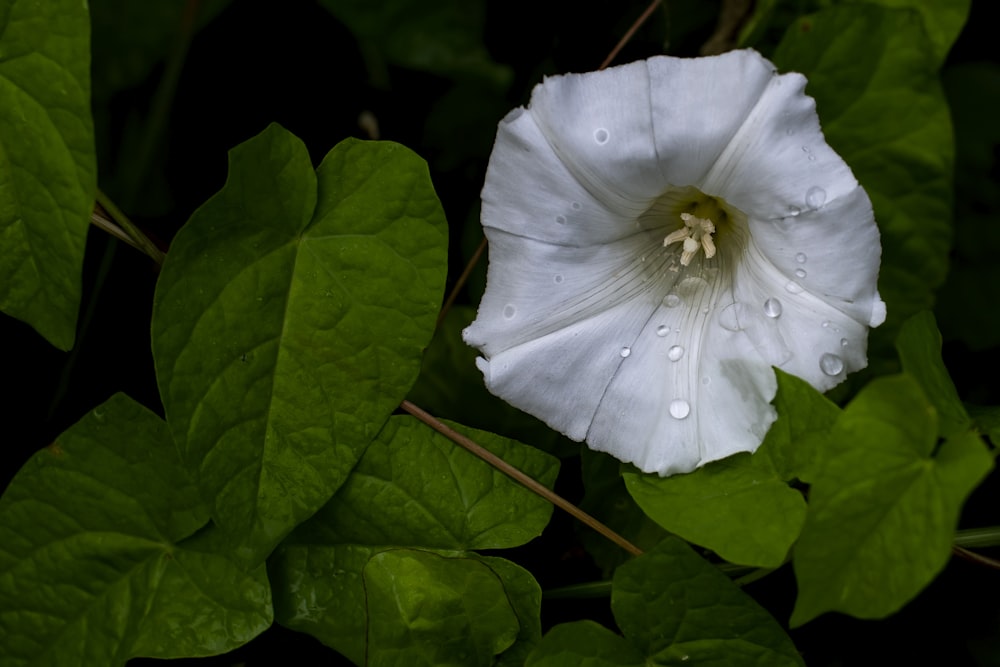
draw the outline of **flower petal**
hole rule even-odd
[[[748,220],[751,235],[764,257],[781,272],[787,286],[794,291],[796,284],[858,322],[867,326],[877,319],[875,311],[880,309],[884,320],[884,306],[874,288],[877,282],[881,249],[878,230],[875,224],[870,201],[863,189],[856,187],[847,194],[817,208],[777,220]],[[788,290],[776,289],[776,296]]]
[[[772,77],[756,104],[708,173],[697,185],[708,194],[720,196],[752,219],[765,220],[782,218],[822,206],[854,191],[859,185],[845,162],[826,144],[815,108],[815,101],[804,93],[806,79],[801,74],[791,73]]]
[[[539,128],[531,111],[516,109],[500,122],[494,150],[490,159],[482,195],[482,221],[486,229],[494,228],[527,238],[566,246],[584,246],[608,243],[632,234],[636,231],[632,218],[612,211],[583,185],[556,154]]]
[[[554,151],[580,181],[602,201],[619,211],[641,213],[663,190],[666,183],[681,187],[701,181],[742,124],[775,73],[774,67],[755,51],[746,50],[692,60],[660,56],[598,72],[550,77],[534,89],[529,108]]]

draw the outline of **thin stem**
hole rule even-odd
[[[1000,546],[1000,526],[993,526],[989,527],[977,528],[957,531],[954,540],[954,544],[959,547],[970,548],[976,548]]]
[[[965,560],[993,569],[1000,570],[1000,561],[982,555],[968,550],[954,544],[952,548],[952,553],[956,556]]]
[[[165,258],[165,254],[139,229],[129,219],[107,195],[98,189],[96,196],[99,204],[111,217],[116,224],[130,237],[134,245],[154,260],[161,267]]]
[[[653,0],[643,13],[633,24],[604,60],[597,70],[603,70],[610,64],[622,49],[631,39],[638,30],[648,19],[661,3],[661,0]]]
[[[452,429],[422,409],[405,399],[401,404],[402,409],[476,456],[480,458],[525,487],[569,514],[635,556],[641,555],[642,551],[637,547],[604,524],[511,465],[465,436]]]
[[[440,326],[441,323],[454,303],[460,290],[463,288],[475,267],[480,260],[487,247],[487,241],[484,236],[480,243],[457,280],[454,286],[448,295],[439,313],[436,326]]]
[[[141,250],[136,242],[123,230],[109,218],[104,216],[106,212],[98,203],[91,213],[90,220],[91,224],[121,241]]]

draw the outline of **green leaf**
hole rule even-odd
[[[381,552],[371,558],[365,566],[363,576],[366,594],[368,622],[366,664],[375,667],[386,665],[471,667],[476,665],[489,666],[495,656],[512,645],[519,631],[518,618],[509,603],[501,580],[488,566],[472,558],[449,558],[425,551],[396,549]]]
[[[778,370],[777,375],[779,388],[774,403],[780,415],[755,455],[741,454],[711,463],[691,473],[664,478],[636,473],[626,473],[625,480],[629,493],[648,515],[667,530],[689,541],[711,549],[730,562],[761,567],[777,567],[784,561],[805,520],[806,504],[800,492],[785,483],[794,478],[806,480],[839,410],[807,383]]]
[[[529,572],[516,564],[499,557],[486,557],[478,556],[479,560],[488,566],[502,581],[505,594],[519,621],[519,632],[513,644],[497,657],[493,667],[522,667],[530,651],[541,639],[541,630],[540,611],[542,592],[537,582]]]
[[[408,391],[419,369],[421,352],[430,338],[442,292],[446,260],[445,220],[422,159],[397,144],[347,140],[333,149],[314,174],[305,145],[282,128],[275,125],[231,152],[228,184],[196,212],[174,240],[157,287],[152,328],[157,377],[169,423],[189,469],[196,472],[203,495],[210,500],[214,521],[229,534],[238,558],[259,563],[290,530],[318,509],[344,481],[361,453]]]
[[[527,663],[532,667],[552,667],[575,664],[610,665],[705,665],[743,667],[756,664],[777,667],[804,664],[787,636],[773,618],[716,568],[698,556],[681,540],[670,536],[652,550],[620,567],[615,575],[611,603],[615,618],[632,650],[626,650],[621,641],[617,647],[610,634],[589,623],[558,626],[546,635]],[[574,661],[574,645],[580,657],[596,652],[599,659],[589,663]]]
[[[57,348],[69,350],[73,345],[81,292],[80,282],[86,235],[96,187],[96,165],[90,105],[90,44],[87,5],[77,0],[51,0],[46,2],[3,0],[0,4],[0,310],[28,323]]]
[[[801,493],[789,487],[761,457],[740,454],[707,465],[689,474],[663,478],[653,475],[626,473],[625,480],[629,492],[644,511],[667,530],[695,543],[711,549],[730,562],[759,567],[777,567],[783,562],[805,519],[806,506]]]
[[[838,407],[804,380],[775,368],[779,388],[773,403],[779,416],[768,432],[757,454],[769,458],[779,478],[786,481],[796,479],[806,482],[812,482],[812,472],[824,453],[824,446],[829,436],[829,432],[841,412]]]
[[[992,467],[992,460],[978,437],[968,432],[943,441],[935,456],[938,428],[937,414],[913,377],[902,375],[875,379],[847,407],[837,422],[823,464],[811,488],[809,512],[793,560],[800,591],[791,623],[798,626],[827,611],[839,611],[863,618],[879,618],[895,612],[930,582],[947,561],[962,502]]]
[[[934,316],[927,310],[911,318],[903,325],[896,343],[903,369],[915,379],[937,411],[941,436],[951,437],[969,430],[971,422],[941,357],[941,339]]]
[[[542,531],[550,515],[552,506],[410,416],[392,417],[333,499],[285,541],[268,563],[275,590],[276,617],[281,624],[308,633],[360,664],[366,654],[366,591],[362,579],[363,568],[372,557],[388,549],[411,548],[452,556],[473,557],[468,548],[508,548],[523,544]],[[503,581],[506,594],[521,620],[521,633],[510,651],[515,656],[538,638],[537,615],[540,593],[530,574],[504,561],[484,560]],[[497,436],[451,425],[547,486],[554,482],[559,463],[540,451]]]
[[[369,60],[376,54],[388,62],[406,67],[451,77],[469,77],[486,80],[498,88],[505,88],[512,79],[510,69],[493,62],[483,44],[483,31],[485,19],[485,4],[480,0],[448,0],[429,3],[418,0],[385,0],[375,3],[362,0],[321,0],[321,4],[349,28],[366,49]]]
[[[948,108],[937,74],[938,62],[919,13],[900,9],[894,10],[867,4],[851,4],[832,8],[796,22],[789,29],[773,57],[779,68],[802,72],[810,79],[806,91],[814,97],[828,143],[846,160],[872,200],[882,236],[881,294],[887,302],[889,322],[875,333],[876,339],[891,338],[899,325],[911,315],[932,305],[934,292],[946,277],[951,239],[951,212],[954,145]]]
[[[586,620],[557,625],[545,635],[544,640],[540,646],[529,655],[524,667],[642,667],[648,664],[641,652],[625,638],[592,621]]]
[[[340,491],[298,533],[328,543],[343,543],[395,545],[454,550],[493,549],[516,547],[539,535],[551,517],[552,505],[412,417],[399,416],[391,418],[369,447]],[[448,424],[549,488],[554,484],[559,467],[558,461],[541,451],[496,435]]]
[[[94,410],[29,461],[16,476],[0,501],[0,636],[0,663],[7,665],[120,665],[133,656],[167,657],[212,655],[233,649],[263,631],[271,622],[270,593],[263,568],[246,575],[220,556],[186,547],[184,540],[207,521],[207,511],[179,463],[166,425],[157,417],[121,394]]]
[[[925,30],[931,44],[936,63],[939,67],[944,61],[951,47],[958,37],[968,17],[971,0],[848,0],[856,2],[864,2],[884,6],[890,8],[911,9],[919,13]]]

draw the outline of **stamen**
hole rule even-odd
[[[680,260],[681,265],[688,266],[700,248],[704,251],[706,258],[712,258],[717,253],[712,236],[716,231],[714,223],[710,219],[697,217],[690,213],[681,213],[680,217],[685,226],[666,236],[663,242],[664,247],[680,242],[682,243],[682,252]]]

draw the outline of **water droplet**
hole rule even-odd
[[[674,399],[669,406],[669,412],[672,417],[679,420],[687,417],[690,412],[690,405],[686,400],[680,399]]]
[[[803,269],[800,268],[795,271],[796,278],[797,277],[801,279],[806,277],[807,276],[807,272]]]
[[[790,128],[788,129],[786,129],[786,135],[789,136],[793,135],[794,134],[794,130]]]
[[[679,360],[683,357],[684,353],[684,348],[678,345],[672,345],[668,350],[667,355],[668,359],[675,362]]]
[[[821,326],[824,328],[828,328],[832,325],[831,321],[827,320],[826,320],[822,322]]]
[[[819,362],[820,368],[825,375],[834,376],[839,374],[843,371],[844,367],[842,359],[838,356],[830,353],[824,353],[820,358]]]
[[[840,341],[840,345],[843,347],[847,347],[849,345],[849,341],[845,338],[842,338]]]
[[[511,304],[507,304],[503,309],[502,314],[505,319],[511,319],[515,316],[517,311],[515,306]]]
[[[670,327],[666,325],[659,325],[656,330],[656,335],[659,337],[666,337],[670,332]]]
[[[602,128],[598,128],[594,133],[595,140],[599,145],[603,145],[607,143],[609,139],[609,133],[606,129]]]
[[[807,256],[803,253],[799,252],[795,257],[796,262],[800,264],[804,264],[807,260]]]
[[[801,149],[803,152],[808,153],[810,152],[810,149],[806,146],[802,146]]]
[[[664,303],[667,307],[672,308],[679,306],[681,302],[680,296],[671,293],[665,296],[663,300]]]
[[[735,332],[741,330],[740,317],[742,309],[741,304],[733,303],[723,309],[719,314],[719,323],[724,329]]]
[[[800,207],[794,206],[789,206],[788,209],[789,215],[793,217],[800,215],[801,211]]]
[[[814,161],[816,160],[816,156],[811,154],[808,156],[808,160],[810,161]]]
[[[821,207],[825,204],[827,195],[825,189],[815,186],[808,189],[805,196],[805,203],[811,208],[817,208]]]
[[[570,204],[573,209],[578,211],[582,209],[582,206],[580,202],[575,201]]]
[[[563,275],[559,274],[556,274],[553,278],[553,282],[556,284],[560,284],[562,283],[564,279]]]
[[[556,223],[561,225],[566,223],[566,217],[562,215],[558,215],[555,219]]]
[[[620,351],[620,355],[622,358],[626,358],[630,356],[631,352],[631,351],[630,347],[625,346],[627,347],[622,347]]]
[[[785,286],[786,291],[792,294],[798,294],[802,292],[804,288],[800,284],[795,281],[789,281]]]
[[[779,300],[775,298],[769,298],[764,303],[763,308],[765,315],[771,318],[776,318],[780,316],[782,312],[782,306]]]
[[[701,379],[701,383],[706,386],[710,384],[711,382],[711,378],[707,376],[706,376]]]

